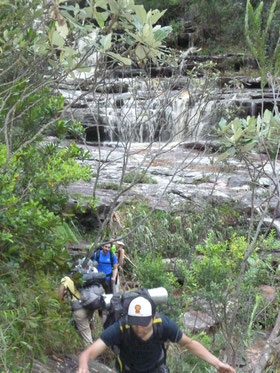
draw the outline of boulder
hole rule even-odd
[[[184,314],[184,328],[188,329],[190,332],[194,333],[198,333],[203,331],[206,332],[213,327],[216,323],[216,321],[210,316],[208,314],[201,311],[197,311],[190,309],[192,310],[190,310]]]

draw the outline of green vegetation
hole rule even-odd
[[[184,48],[192,45],[187,43],[189,39],[188,34],[192,33],[192,38],[196,47],[202,47],[201,54],[224,54],[230,52],[240,53],[240,50],[245,52],[246,39],[244,29],[244,16],[246,8],[246,1],[228,0],[223,1],[215,0],[174,0],[170,1],[164,0],[139,0],[136,2],[143,4],[148,9],[154,6],[161,10],[167,9],[162,19],[163,24],[168,24],[173,26],[173,32],[170,36],[170,46]],[[276,10],[276,15],[272,22],[271,28],[267,37],[269,42],[270,48],[276,45],[278,39],[279,21],[279,5]],[[272,3],[277,3],[276,1],[270,0],[263,2],[263,14],[260,15],[262,20],[260,24],[268,18]],[[262,3],[256,0],[251,1],[253,8]]]
[[[120,188],[119,184],[111,182],[112,183],[100,183],[96,186],[100,189],[106,189],[115,190],[119,190]]]
[[[208,205],[202,208],[197,207],[195,212],[191,204],[187,204],[183,206],[179,213],[166,213],[163,211],[155,211],[151,214],[150,210],[146,205],[136,204],[131,207],[131,209],[125,210],[125,219],[128,227],[137,227],[133,239],[129,239],[128,246],[133,253],[140,253],[144,256],[151,252],[155,254],[159,254],[166,258],[171,258],[175,256],[186,258],[196,245],[203,243],[210,233],[214,235],[217,240],[229,239],[234,232],[245,234],[247,222],[247,216],[238,214],[238,206],[234,207],[229,204],[224,204],[216,207],[212,205]],[[138,226],[138,222],[145,218],[145,224]]]
[[[61,120],[55,120],[56,115],[64,100],[59,96],[50,96],[49,92],[43,92],[34,96],[30,94],[27,102],[18,101],[15,110],[19,118],[14,124],[12,136],[13,142],[0,144],[0,164],[1,170],[0,187],[1,231],[0,235],[1,259],[1,272],[0,287],[2,296],[0,304],[1,340],[2,351],[0,364],[6,372],[16,367],[21,371],[25,371],[32,363],[33,357],[42,358],[44,354],[63,348],[66,352],[73,339],[79,346],[79,341],[73,328],[69,322],[69,309],[62,310],[55,293],[59,273],[70,270],[68,266],[69,255],[66,249],[67,243],[76,240],[75,235],[70,227],[71,217],[65,218],[62,213],[68,198],[63,187],[71,182],[82,179],[86,181],[91,177],[90,168],[82,166],[76,161],[88,156],[72,143],[67,147],[61,148],[55,143],[44,141],[41,136],[30,144],[21,147],[24,137],[38,130],[38,122],[42,124],[54,119],[54,125],[61,124]],[[0,116],[4,117],[14,104],[13,93],[1,108]],[[26,85],[19,85],[16,91],[18,96],[27,91]],[[36,102],[36,107],[31,103]]]
[[[135,170],[137,171],[132,171],[126,174],[123,181],[126,183],[139,184],[156,184],[157,182],[143,170],[144,171]]]

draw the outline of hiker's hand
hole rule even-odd
[[[115,279],[111,278],[111,281],[114,282],[115,282]]]
[[[220,362],[219,361],[219,365],[216,368],[219,373],[234,373],[236,372],[234,368],[233,369],[230,365]]]
[[[77,371],[77,373],[89,373],[88,365],[87,364],[83,366],[80,365]]]

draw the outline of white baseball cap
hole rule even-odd
[[[145,298],[141,296],[139,296],[132,300],[128,308],[128,322],[130,325],[134,325],[147,326],[150,322],[152,318],[153,314],[152,313],[152,306],[148,299]]]

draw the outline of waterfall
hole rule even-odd
[[[65,98],[66,104],[76,98],[75,105],[66,111],[66,117],[80,121],[86,128],[89,140],[94,141],[149,142],[183,141],[198,141],[205,138],[209,133],[213,124],[218,122],[220,117],[227,113],[232,111],[233,115],[240,116],[244,111],[245,115],[259,115],[260,91],[257,89],[220,89],[205,78],[190,79],[181,76],[158,78],[153,79],[139,76],[132,78],[120,78],[101,80],[92,90],[82,91],[82,87],[74,84],[73,88],[61,87],[60,91]],[[269,104],[269,91],[265,102]],[[76,99],[83,93],[81,100]]]

